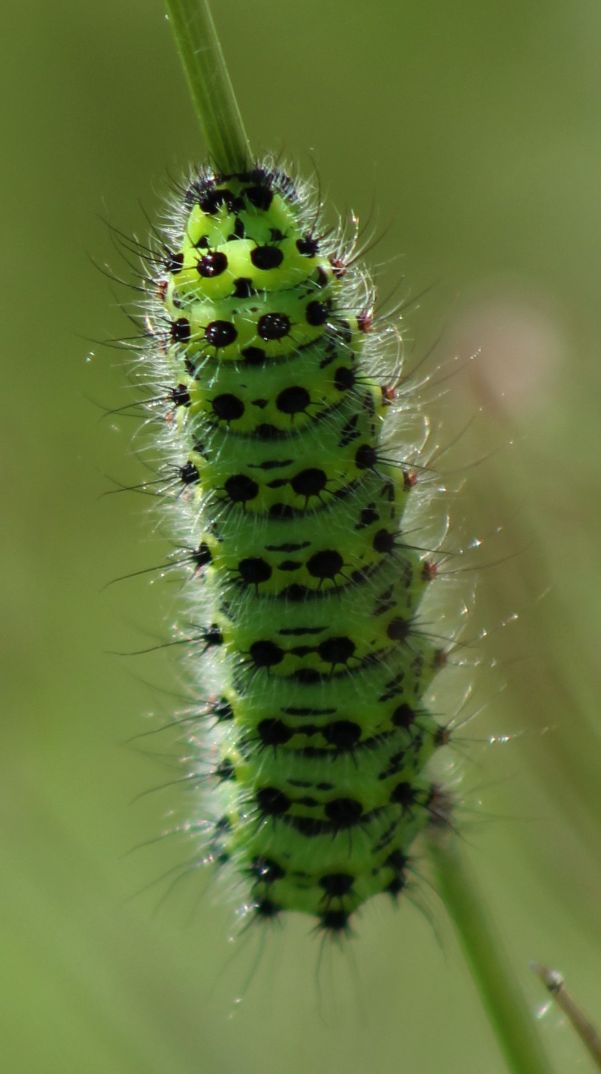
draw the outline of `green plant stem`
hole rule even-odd
[[[247,170],[251,160],[250,146],[209,6],[208,0],[165,0],[168,16],[183,66],[194,105],[213,164],[218,171],[228,174]]]
[[[546,1057],[530,1016],[507,959],[503,945],[486,910],[475,879],[454,833],[450,829],[432,829],[429,839],[429,853],[434,866],[438,889],[458,933],[458,937],[484,1006],[512,1074],[552,1074],[552,1070]]]

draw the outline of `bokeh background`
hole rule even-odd
[[[171,740],[159,735],[131,742],[153,712],[165,721],[178,702],[176,666],[169,656],[127,658],[109,655],[166,637],[178,588],[139,577],[102,590],[112,578],[160,562],[166,548],[141,496],[104,493],[146,476],[132,440],[137,422],[102,412],[128,403],[127,355],[93,341],[131,334],[118,302],[127,296],[94,267],[92,259],[127,274],[104,221],[144,238],[169,179],[203,154],[160,0],[106,0],[101,4],[7,0],[2,48],[3,208],[2,304],[4,388],[1,551],[3,715],[0,790],[2,808],[1,1001],[3,1064],[14,1074],[150,1074],[405,1071],[414,1074],[502,1074],[504,1068],[443,908],[429,884],[425,860],[412,898],[395,911],[383,900],[363,913],[355,942],[345,951],[326,949],[297,921],[261,941],[255,932],[230,943],[237,896],[196,870],[169,887],[195,847],[167,840],[131,850],[202,807],[178,786],[142,793],[179,777]],[[405,314],[408,365],[437,343],[431,360],[442,446],[475,419],[439,464],[449,470],[452,548],[481,537],[481,547],[449,562],[482,569],[464,574],[467,614],[460,664],[438,680],[437,701],[442,712],[456,712],[467,683],[475,689],[457,752],[444,763],[461,799],[458,827],[531,1009],[540,1012],[546,997],[528,967],[533,957],[560,968],[583,1005],[601,1022],[600,925],[599,523],[601,278],[601,8],[590,0],[459,0],[282,3],[221,1],[218,22],[253,144],[300,161],[344,214],[352,205],[379,240],[368,257],[380,267],[381,293],[409,301],[430,288]],[[592,1069],[570,1031],[552,1010],[539,1023],[557,1071]],[[445,580],[457,610],[456,575]]]

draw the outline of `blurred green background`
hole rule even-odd
[[[107,651],[138,648],[163,635],[177,605],[177,587],[135,579],[101,591],[108,580],[160,561],[165,549],[141,496],[101,494],[145,475],[132,449],[133,420],[102,418],[101,408],[127,404],[127,355],[89,341],[130,334],[117,302],[125,296],[93,266],[91,258],[125,271],[103,219],[143,237],[169,179],[203,154],[160,0],[107,0],[102,4],[6,0],[1,69],[4,133],[2,287],[5,389],[2,514],[3,682],[1,950],[2,1063],[14,1074],[184,1074],[199,1071],[299,1074],[312,1071],[502,1074],[504,1068],[423,859],[414,897],[396,912],[383,900],[366,909],[349,950],[327,950],[297,921],[261,941],[255,932],[229,942],[238,895],[196,870],[168,892],[173,874],[158,878],[194,852],[191,844],[160,842],[131,853],[131,849],[202,807],[175,786],[131,800],[178,775],[171,745],[160,736],[128,744],[152,710],[168,720],[179,684],[168,656],[121,659]],[[461,651],[471,666],[441,676],[436,693],[441,711],[453,711],[467,682],[475,687],[462,716],[484,705],[446,767],[461,799],[458,824],[533,1011],[546,1000],[527,964],[534,957],[560,968],[583,1005],[601,1022],[600,928],[599,533],[601,514],[599,467],[601,216],[601,8],[590,0],[395,3],[220,1],[215,11],[253,144],[299,161],[343,214],[352,205],[381,238],[369,258],[381,263],[381,294],[409,297],[435,285],[407,319],[408,350],[416,360],[443,334],[429,368],[442,361],[439,443],[448,444],[473,414],[477,418],[443,462],[453,471],[450,515],[461,540],[483,537],[483,546],[464,561],[483,570],[464,576],[467,603],[477,576],[479,595],[462,633],[470,641],[486,626],[490,637]],[[556,1013],[548,1012],[539,1025],[558,1071],[592,1069]],[[504,745],[486,745],[490,735],[516,736]],[[456,575],[447,579],[457,609]]]

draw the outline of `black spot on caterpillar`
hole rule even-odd
[[[426,690],[445,659],[439,643],[419,628],[419,605],[436,572],[402,531],[406,506],[419,478],[400,449],[389,448],[391,425],[410,404],[402,393],[394,408],[395,391],[371,373],[399,343],[394,326],[373,317],[373,284],[338,238],[322,239],[318,215],[303,185],[266,163],[232,175],[202,170],[187,187],[153,279],[149,318],[152,352],[146,359],[160,385],[168,384],[166,432],[178,484],[174,497],[193,575],[191,585],[203,591],[202,600],[191,599],[206,617],[198,629],[217,689],[206,722],[214,747],[214,825],[208,851],[215,867],[233,869],[248,886],[247,902],[259,919],[294,910],[312,916],[323,930],[344,935],[354,912],[378,893],[398,897],[406,886],[415,839],[431,818],[438,793],[424,769],[442,740],[439,724],[423,704]],[[194,669],[200,690],[209,665]]]

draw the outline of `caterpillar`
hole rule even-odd
[[[210,742],[212,796],[199,810],[211,809],[206,856],[217,868],[233,869],[246,887],[245,904],[259,920],[289,912],[305,913],[326,933],[346,935],[354,912],[379,893],[397,897],[409,883],[414,840],[436,813],[441,791],[427,775],[427,763],[447,734],[424,704],[426,690],[445,661],[445,649],[419,625],[419,607],[437,567],[403,530],[420,471],[393,444],[413,406],[410,389],[383,381],[386,356],[398,359],[399,335],[395,325],[374,315],[376,289],[340,231],[328,234],[309,188],[267,160],[231,174],[206,167],[194,174],[177,202],[150,285],[148,324],[151,345],[144,359],[166,402],[165,436],[170,460],[170,500],[177,508],[177,533],[188,552],[192,616],[199,629],[190,640],[192,675],[201,698],[215,687],[203,716],[203,743]]]

